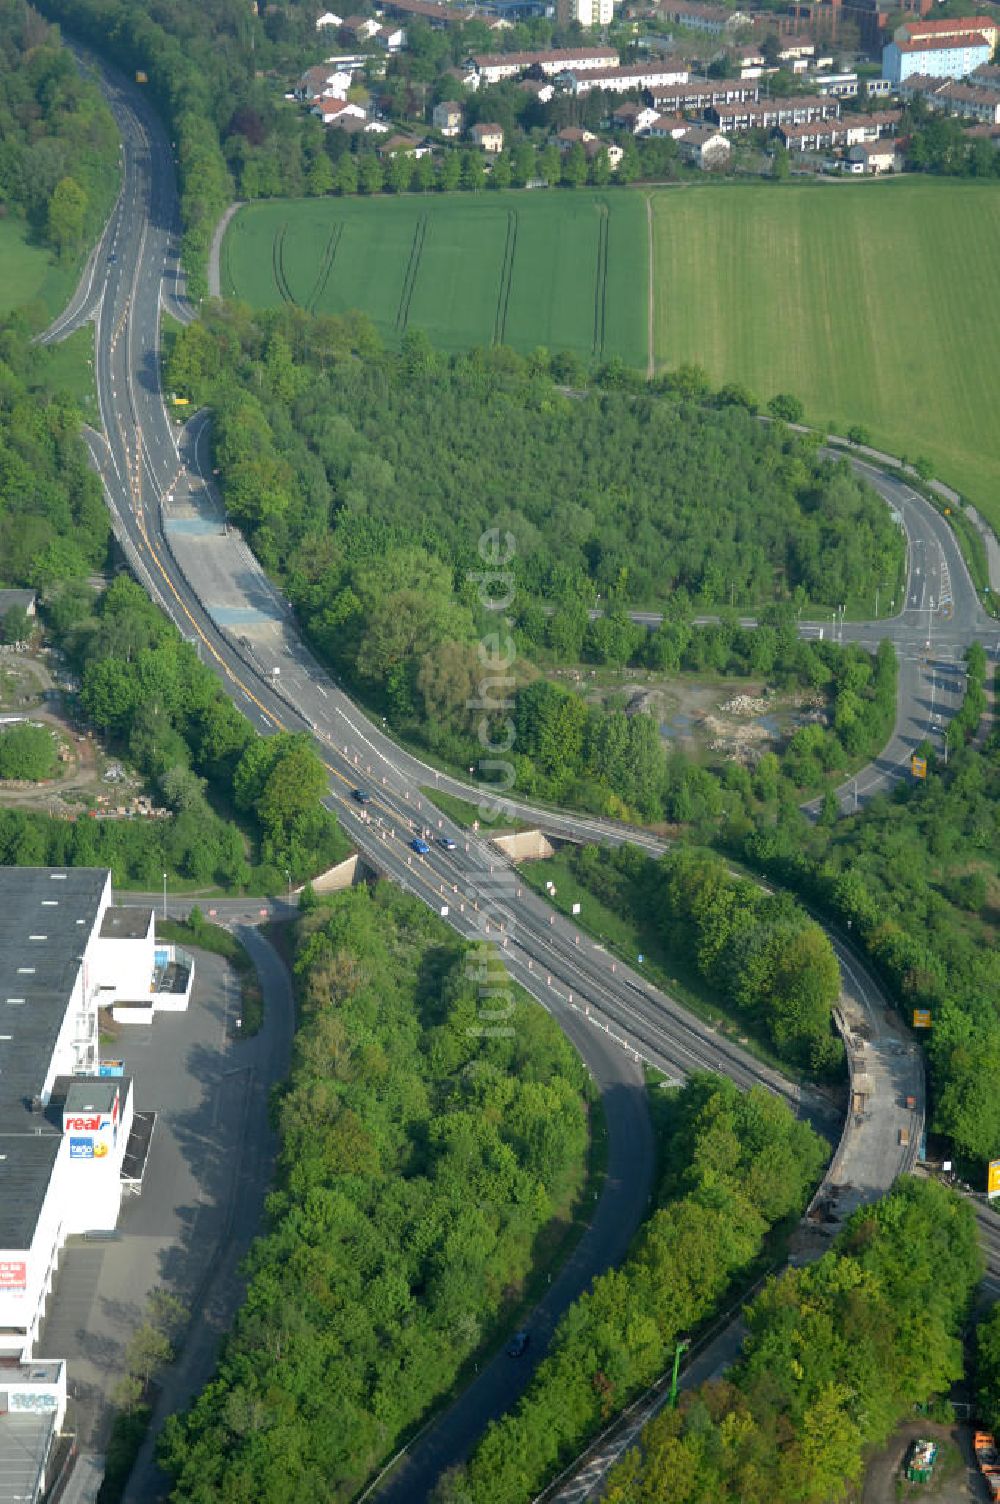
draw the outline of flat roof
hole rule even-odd
[[[148,935],[153,916],[152,907],[129,907],[112,905],[107,908],[103,917],[100,934],[102,938],[143,939]]]
[[[58,1131],[40,1114],[35,1117],[36,1127],[34,1132],[27,1127],[30,1120],[26,1114],[24,1130],[18,1133],[0,1132],[0,1246],[14,1250],[27,1250],[32,1244],[39,1214],[62,1142],[62,1132]]]
[[[39,1497],[46,1463],[52,1442],[56,1419],[56,1411],[7,1414],[0,1416],[0,1504],[20,1504]]]
[[[109,1112],[113,1106],[115,1099],[119,1094],[120,1081],[124,1078],[109,1078],[75,1077],[69,1086],[65,1096],[64,1109],[71,1112]]]
[[[61,1141],[61,1126],[32,1105],[40,1095],[108,879],[108,869],[4,868],[0,868],[0,1246],[23,1248],[30,1245]]]

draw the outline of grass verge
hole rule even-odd
[[[446,815],[462,828],[471,829],[476,821],[480,829],[487,829],[496,834],[509,833],[529,828],[523,821],[511,821],[499,815],[483,817],[480,812],[479,806],[474,803],[446,793],[434,787],[424,786],[420,792]]]
[[[582,930],[603,944],[608,951],[632,966],[720,1034],[734,1040],[755,1057],[790,1078],[801,1082],[810,1078],[792,1063],[779,1058],[760,1037],[747,1032],[746,1020],[735,1020],[719,997],[708,990],[686,958],[665,951],[656,932],[628,914],[607,907],[573,873],[571,855],[559,853],[542,861],[522,863],[518,869],[523,879]],[[580,913],[573,914],[573,904],[580,904]],[[554,885],[554,893],[545,888],[550,880]]]

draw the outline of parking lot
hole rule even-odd
[[[257,934],[241,934],[262,971],[265,993],[265,1026],[253,1040],[233,1039],[238,994],[236,983],[222,959],[199,951],[190,1007],[186,1013],[160,1015],[151,1026],[127,1026],[113,1047],[134,1082],[136,1108],[158,1113],[141,1194],[125,1194],[117,1235],[109,1240],[71,1239],[63,1254],[40,1345],[40,1354],[67,1358],[72,1406],[69,1423],[76,1428],[82,1451],[104,1449],[109,1396],[121,1374],[126,1343],[144,1315],[150,1289],[161,1285],[182,1298],[192,1314],[191,1330],[177,1363],[163,1376],[162,1397],[165,1405],[179,1404],[210,1375],[220,1332],[227,1326],[240,1291],[235,1269],[254,1234],[271,1171],[274,1147],[267,1120],[267,1095],[272,1083],[286,1072],[292,1022],[289,979],[275,954]]]

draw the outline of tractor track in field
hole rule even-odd
[[[396,321],[396,330],[400,333],[405,332],[408,321],[410,304],[421,258],[426,232],[428,215],[424,213],[418,217],[402,287]]]
[[[493,342],[497,346],[504,343],[511,290],[512,273],[516,253],[518,229],[518,215],[516,210],[508,210],[507,229],[498,293]]]
[[[652,380],[655,375],[654,336],[654,239],[652,205],[651,197],[647,193],[646,198],[648,273],[647,298],[647,379]]]
[[[328,241],[320,267],[317,279],[306,305],[309,312],[315,313],[320,299],[323,295],[330,276],[343,230],[343,223],[338,223],[334,228]]]
[[[294,306],[296,301],[292,295],[288,284],[284,266],[284,243],[288,225],[286,220],[282,225],[272,244],[272,261],[274,277],[279,294],[284,302]]]
[[[595,282],[593,353],[599,357],[603,357],[605,344],[608,258],[609,212],[607,204],[603,203],[600,207],[598,227],[597,260]]]

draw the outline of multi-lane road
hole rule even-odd
[[[722,1071],[744,1087],[763,1083],[835,1140],[841,1125],[823,1095],[795,1085],[701,1023],[559,916],[520,882],[515,868],[484,840],[449,823],[420,790],[432,788],[478,797],[468,785],[438,773],[399,747],[343,694],[303,645],[290,611],[236,532],[228,528],[212,482],[206,418],[201,414],[178,436],[165,409],[160,383],[159,326],[162,308],[189,319],[178,262],[179,229],[171,145],[139,90],[109,70],[102,76],[123,140],[121,195],[75,299],[48,337],[61,338],[92,318],[96,327],[95,371],[103,432],[87,432],[92,458],[102,477],[117,536],[133,570],[263,733],[301,729],[313,735],[331,775],[328,801],[369,863],[437,909],[464,937],[497,946],[509,973],[552,1012],[585,1059],[604,1097],[610,1144],[608,1176],[588,1232],[535,1318],[540,1338],[594,1274],[620,1258],[647,1206],[654,1157],[639,1059],[679,1079],[698,1067]],[[859,800],[905,765],[909,751],[957,702],[952,665],[970,637],[988,630],[949,529],[921,498],[897,481],[876,472],[869,477],[898,513],[911,541],[907,597],[890,621],[806,626],[866,642],[891,634],[903,657],[899,725],[882,763],[862,777]],[[384,1497],[420,1499],[444,1464],[462,1456],[489,1416],[511,1404],[532,1367],[503,1361],[488,1368],[385,1486]],[[865,1198],[884,1190],[903,1166],[894,1127],[900,1103],[889,1095],[878,1127],[850,1121],[849,1150],[842,1143],[835,1164],[852,1152],[859,1171],[851,1182]],[[902,1080],[889,1059],[899,1054],[884,1001],[856,963],[844,968],[844,1000],[878,1022],[862,1046],[889,1081]],[[658,842],[607,822],[536,810],[513,799],[513,809],[567,839],[633,839],[656,851]],[[503,1027],[503,1005],[486,987],[482,999],[482,1027]],[[372,795],[365,806],[351,796],[359,784]],[[430,844],[424,855],[410,845],[421,834]]]

